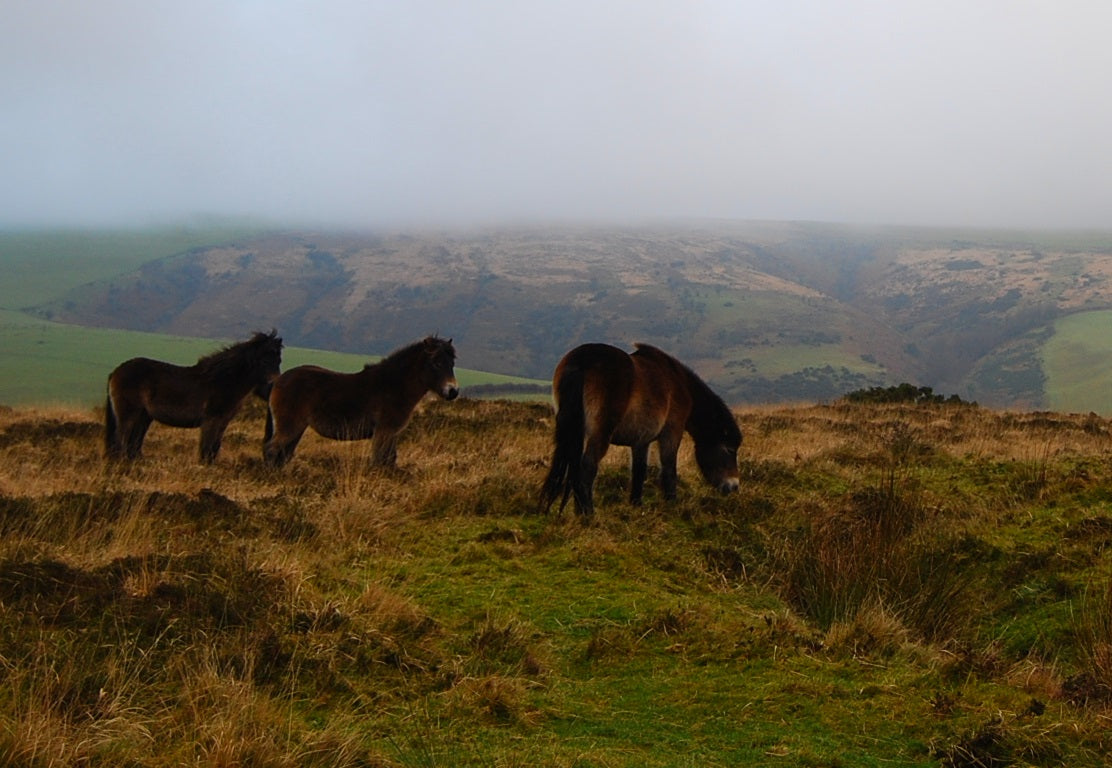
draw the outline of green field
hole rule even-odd
[[[18,312],[0,310],[0,404],[14,406],[65,404],[92,406],[103,401],[106,377],[117,364],[132,357],[145,356],[180,364],[188,364],[232,341],[176,337],[167,335],[63,325],[35,319]],[[283,369],[307,363],[344,371],[357,371],[373,357],[293,347],[283,351]],[[472,386],[520,384],[544,388],[546,382],[457,368],[457,377],[463,391]]]
[[[21,309],[51,300],[80,285],[101,281],[132,270],[147,262],[198,247],[220,243],[257,233],[252,229],[219,227],[194,229],[177,227],[146,230],[103,231],[67,230],[0,232],[0,264],[4,271],[4,279],[0,284],[0,309]]]
[[[0,232],[0,261],[5,277],[0,287],[0,404],[17,405],[61,403],[88,404],[100,402],[107,373],[119,362],[132,356],[145,355],[175,361],[194,360],[215,345],[209,342],[59,325],[40,320],[20,310],[60,297],[80,285],[101,281],[134,269],[148,261],[236,236],[240,229],[165,229],[126,231],[61,230]]]
[[[1054,334],[1042,348],[1043,366],[1046,377],[1046,397],[1049,409],[1056,411],[1112,413],[1112,311],[1096,311],[1076,314],[1059,319],[1054,326]]]

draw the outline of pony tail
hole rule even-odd
[[[582,367],[566,368],[557,385],[556,400],[558,407],[556,415],[555,442],[550,469],[542,487],[539,509],[543,513],[547,512],[557,497],[562,495],[560,511],[565,507],[579,476],[582,457],[585,428],[585,418],[583,395],[585,377]]]
[[[110,392],[106,394],[105,403],[105,429],[104,438],[105,456],[112,457],[117,454],[117,440],[118,424],[112,401]]]
[[[273,413],[268,398],[267,405],[263,445],[265,451],[265,446],[270,442],[274,434],[274,424]]]

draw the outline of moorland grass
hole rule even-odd
[[[1112,311],[1094,311],[1074,314],[1058,319],[1054,324],[1054,333],[1041,347],[1043,369],[1046,375],[1045,391],[1047,404],[1056,411],[1095,411],[1102,414],[1112,413],[1112,376],[1107,363],[1112,352]]]
[[[262,411],[253,405],[233,423],[215,466],[195,464],[196,432],[153,426],[139,463],[105,465],[96,411],[57,408],[0,412],[0,660],[8,683],[0,694],[0,762],[19,765],[512,766],[679,766],[780,765],[853,766],[1103,765],[1111,707],[1112,441],[1107,421],[1096,417],[996,412],[966,405],[810,405],[743,409],[742,490],[725,498],[700,484],[688,446],[681,452],[679,500],[666,505],[650,487],[639,509],[625,502],[628,453],[615,447],[602,464],[594,520],[532,513],[549,455],[552,421],[548,405],[465,399],[425,402],[403,437],[396,471],[370,470],[367,445],[306,437],[290,466],[276,472],[261,462]]]

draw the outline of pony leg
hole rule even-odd
[[[304,431],[291,438],[283,440],[277,434],[264,445],[263,453],[264,463],[274,467],[280,467],[286,464],[292,457]]]
[[[376,466],[392,468],[396,466],[398,433],[389,433],[384,430],[375,431],[372,441],[372,465]]]
[[[598,467],[597,462],[591,462],[585,454],[580,462],[580,471],[578,477],[574,480],[572,488],[576,506],[576,511],[584,518],[590,517],[594,515],[593,498],[593,489]]]
[[[223,435],[229,423],[231,418],[208,419],[202,423],[200,441],[200,461],[204,464],[210,464],[214,462],[221,446]]]
[[[286,464],[292,457],[299,442],[308,426],[307,423],[295,423],[296,430],[288,431],[282,428],[285,424],[279,424],[277,419],[273,418],[272,412],[268,410],[268,418],[266,432],[263,447],[263,459],[266,464],[273,467],[280,467]]]
[[[602,441],[598,440],[590,440],[587,444],[580,460],[578,477],[573,479],[572,488],[578,513],[585,518],[594,515],[593,496],[593,490],[598,471],[599,464],[608,450],[609,442],[608,438]]]
[[[153,420],[147,411],[143,410],[134,415],[131,420],[120,425],[125,436],[126,448],[126,455],[128,459],[137,459],[141,454],[145,436]]]
[[[660,476],[660,488],[665,499],[669,501],[675,500],[677,495],[677,457],[679,445],[677,441],[674,445],[661,440],[659,444],[659,449],[661,465]]]
[[[641,505],[643,488],[647,473],[649,444],[631,446],[631,452],[632,458],[631,467],[630,503],[634,505]]]

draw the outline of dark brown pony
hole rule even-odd
[[[569,351],[557,365],[553,379],[553,394],[556,410],[555,446],[550,470],[542,488],[540,508],[545,512],[562,493],[561,511],[573,494],[577,511],[586,517],[593,514],[593,488],[599,464],[611,444],[629,446],[632,453],[631,503],[640,504],[646,473],[649,445],[657,441],[661,463],[660,484],[665,499],[675,499],[677,482],[677,453],[685,430],[694,438],[696,462],[706,480],[725,494],[738,488],[737,453],[743,436],[729,408],[698,376],[680,362],[653,346],[638,343],[632,355],[607,344],[586,344]]]
[[[380,466],[395,466],[398,434],[407,424],[414,409],[425,394],[430,391],[447,400],[454,400],[460,392],[454,374],[455,351],[450,340],[431,336],[395,352],[379,362],[367,365],[357,373],[341,373],[310,365],[296,367],[284,373],[277,379],[271,392],[263,451],[265,462],[279,467],[290,459],[305,430],[309,427],[326,438],[341,440],[372,439],[372,462]]]
[[[142,357],[131,359],[119,365],[108,377],[105,424],[105,447],[108,458],[137,458],[141,453],[143,441],[153,420],[173,427],[200,428],[200,459],[204,464],[214,461],[220,448],[224,431],[244,400],[252,391],[265,401],[271,385],[280,373],[282,341],[273,329],[269,334],[257,332],[249,340],[235,344],[203,358],[191,366],[181,366]]]

